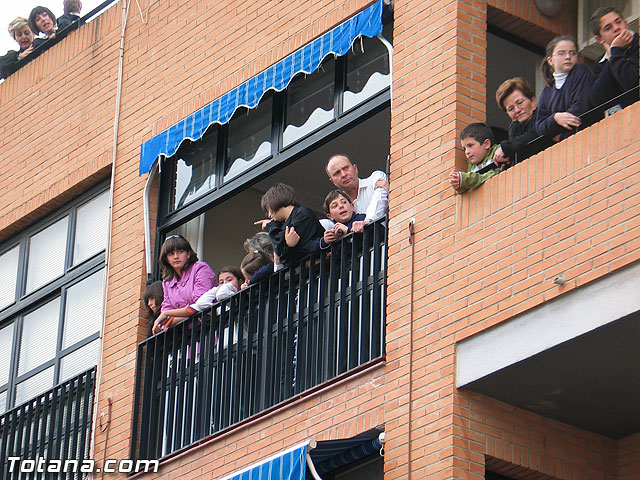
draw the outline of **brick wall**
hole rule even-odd
[[[143,333],[140,298],[146,277],[144,251],[143,190],[147,176],[138,177],[140,144],[364,8],[369,2],[363,0],[320,2],[203,2],[180,1],[142,2],[143,13],[132,2],[125,35],[121,111],[118,133],[111,246],[109,253],[107,320],[103,336],[103,354],[99,382],[97,415],[105,414],[110,421],[108,430],[97,429],[93,456],[99,465],[106,458],[127,458],[129,454],[137,341]],[[0,149],[2,153],[0,179],[4,192],[0,212],[0,238],[5,238],[111,173],[113,132],[115,112],[122,6],[120,2],[89,24],[83,26],[0,85],[0,118],[4,119]],[[295,441],[308,436],[338,436],[354,434],[383,423],[368,395],[362,392],[368,380],[356,380],[344,405],[333,408],[335,394],[327,394],[318,402],[342,420],[347,407],[351,412],[360,404],[371,406],[348,422],[338,424],[306,422],[310,430],[298,426]],[[262,458],[264,450],[225,462],[220,454],[215,466],[225,471]],[[281,423],[290,427],[301,414],[294,410],[282,414]],[[209,451],[232,450],[235,443],[227,438],[223,446],[213,443]],[[270,447],[272,453],[295,442],[284,439],[286,433],[277,434],[284,438]],[[254,429],[254,435],[264,435],[263,423]],[[170,471],[180,464],[178,460],[166,470]]]
[[[533,0],[488,0],[488,23],[500,29],[543,47],[557,34],[570,35],[575,38],[577,33],[577,26],[576,22],[578,10],[577,1],[563,2],[562,8],[556,16],[548,17],[539,12]]]
[[[205,2],[174,1],[151,5],[147,24],[131,11],[126,36],[121,119],[119,137],[114,216],[114,229],[106,329],[104,333],[104,358],[98,407],[99,412],[105,411],[109,398],[113,403],[110,435],[97,433],[95,458],[100,460],[105,457],[128,458],[135,370],[136,337],[133,333],[139,324],[139,304],[141,285],[144,279],[142,191],[146,177],[137,176],[140,144],[277,61],[365,6],[364,1],[326,2],[309,7],[308,2],[279,2],[275,11],[273,2],[215,2],[208,8]],[[213,465],[227,472],[241,462],[247,464],[264,457],[264,450],[223,461],[218,449],[233,450],[234,442],[227,440],[224,447],[214,442],[209,448],[220,460]],[[273,444],[271,452],[295,444],[293,440]],[[165,467],[169,473],[178,465],[183,473],[182,459]],[[295,417],[296,412],[284,414],[283,420]],[[302,431],[301,437],[311,434]],[[265,428],[261,424],[255,432]],[[245,41],[250,34],[252,42]],[[192,454],[200,458],[201,452]]]
[[[640,470],[640,434],[635,434],[617,442],[618,452],[618,480],[637,480]]]
[[[2,201],[0,205],[0,239],[4,239],[43,215],[59,206],[76,194],[109,175],[114,111],[115,83],[112,79],[117,64],[116,23],[117,16],[113,8],[96,20],[73,32],[65,39],[12,75],[0,85],[0,115],[3,133],[0,137]]]
[[[405,373],[397,379],[395,403],[387,400],[386,478],[468,478],[483,478],[485,455],[557,478],[616,478],[617,450],[613,441],[454,388],[455,342],[640,259],[638,185],[634,178],[640,161],[639,104],[590,128],[490,180],[475,192],[456,197],[448,184],[447,175],[455,164],[466,166],[456,141],[460,128],[473,121],[484,121],[486,21],[488,5],[494,18],[516,16],[545,31],[575,26],[563,14],[558,21],[546,21],[531,9],[533,2],[395,2],[394,68],[394,90],[391,135],[391,173],[387,337],[388,379],[395,369]],[[414,260],[407,226],[412,217],[416,221]],[[569,281],[563,288],[553,284],[552,279],[564,271]],[[411,410],[411,428],[400,428]],[[411,306],[409,290],[416,299]],[[411,263],[416,271],[411,281]],[[414,349],[408,347],[412,336]]]
[[[330,440],[350,437],[384,423],[382,400],[385,382],[381,365],[375,365],[358,374],[345,378],[300,399],[287,403],[286,407],[260,416],[256,420],[233,427],[207,440],[200,446],[186,451],[181,455],[163,461],[158,474],[139,475],[139,478],[173,479],[178,477],[191,478],[220,478],[265,459],[289,447],[308,440]]]
[[[485,456],[558,478],[633,479],[638,469],[638,435],[616,443],[454,387],[455,342],[639,259],[638,185],[632,181],[640,165],[639,108],[637,104],[493,179],[477,191],[456,197],[445,180],[453,165],[465,163],[456,137],[468,122],[485,120],[486,18],[525,19],[527,24],[555,34],[573,28],[571,6],[557,20],[549,21],[532,10],[533,1],[439,0],[395,1],[393,105],[391,115],[391,185],[386,364],[347,379],[248,424],[233,429],[186,453],[162,463],[162,478],[222,476],[308,438],[328,439],[349,436],[379,425],[386,424],[385,478],[483,478]],[[142,194],[147,176],[137,177],[140,144],[365,7],[368,1],[280,2],[196,2],[192,1],[147,2],[148,14],[141,17],[133,6],[126,31],[121,108],[118,136],[107,308],[97,414],[111,412],[108,430],[96,429],[94,459],[128,458],[137,342],[141,336],[140,295],[146,277]],[[110,173],[121,14],[120,3],[67,38],[0,85],[0,112],[5,133],[0,140],[2,200],[0,207],[0,240]],[[561,289],[549,281],[562,270],[570,281]],[[414,246],[409,243],[408,222],[415,218]],[[473,255],[481,247],[486,254],[480,259]]]

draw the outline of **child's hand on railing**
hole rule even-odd
[[[161,313],[157,319],[155,321],[153,326],[152,331],[155,335],[161,332],[166,329],[170,325],[170,321],[171,317],[170,317],[165,313]]]

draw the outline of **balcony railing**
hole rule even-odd
[[[4,73],[7,77],[15,72],[42,54],[54,45],[61,41],[72,32],[93,19],[112,4],[118,1],[116,0],[106,0],[79,19],[66,27],[57,31],[55,38],[49,39],[34,49],[30,54],[19,60],[15,64],[5,67]]]
[[[52,465],[51,460],[61,460],[61,470],[67,460],[65,473],[52,474],[59,478],[81,478],[80,468],[84,459],[88,459],[93,411],[93,406],[96,368],[93,368],[59,385],[37,397],[7,412],[0,417],[0,463],[2,470],[1,479],[36,478],[42,473],[20,473],[20,460],[35,461],[36,468],[40,459],[44,459],[48,466]],[[32,466],[24,464],[24,470],[33,472]],[[18,457],[21,459],[10,462],[9,457]],[[9,470],[13,464],[13,472]]]
[[[640,87],[637,86],[624,93],[586,112],[579,116],[582,122],[580,127],[571,129],[572,134],[589,126],[603,119],[607,111],[613,107],[625,107],[637,101],[639,97]],[[519,163],[527,158],[536,154],[557,143],[547,136],[540,136],[528,143],[524,149],[520,152],[516,153],[516,158],[514,163]]]
[[[132,459],[156,459],[170,454],[383,355],[384,351],[384,300],[386,252],[386,230],[383,219],[367,227],[362,234],[350,235],[332,245],[330,253],[318,251],[294,269],[286,269],[160,334],[139,344],[132,446]]]

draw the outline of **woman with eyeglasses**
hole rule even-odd
[[[217,285],[216,276],[207,263],[198,261],[197,255],[187,240],[180,235],[171,235],[166,238],[161,249],[159,263],[160,263],[164,296],[162,303],[161,311],[183,308],[194,303],[206,292]],[[179,321],[183,318],[167,317],[160,322],[156,321],[152,332],[156,333]]]
[[[539,134],[552,137],[554,141],[558,141],[571,135],[572,131],[580,127],[582,122],[579,116],[587,111],[589,106],[588,94],[592,84],[592,74],[586,66],[577,63],[578,59],[577,44],[571,36],[556,36],[547,46],[546,53],[547,57],[541,66],[542,75],[547,85],[539,97],[536,127]]]
[[[521,77],[514,77],[503,82],[498,88],[495,95],[498,106],[507,113],[511,121],[507,140],[502,141],[499,148],[494,153],[494,163],[509,166],[515,162],[515,155],[531,141],[538,136],[535,123],[537,104],[535,93],[528,81]]]

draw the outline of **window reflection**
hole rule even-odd
[[[202,140],[190,144],[179,150],[177,156],[177,163],[173,207],[176,209],[192,201],[215,188],[216,184],[215,170],[218,139],[218,128],[213,126],[213,131],[206,133]]]
[[[353,47],[347,55],[347,78],[343,101],[343,110],[348,110],[361,103],[390,85],[389,55],[386,46],[377,38],[362,37]]]
[[[69,347],[89,336],[100,331],[102,322],[103,296],[102,286],[103,286],[104,271],[101,270],[97,272],[72,286],[67,289],[63,334],[62,349]]]
[[[60,375],[59,382],[63,382],[87,370],[87,365],[97,365],[99,358],[100,341],[97,339],[88,344],[72,352],[61,359],[60,368]]]
[[[54,384],[53,380],[54,378],[54,367],[52,366],[37,374],[17,384],[16,389],[15,405],[19,405],[30,399],[52,388]]]
[[[13,322],[0,330],[0,385],[4,385],[8,382],[11,368],[11,360],[13,340],[14,330],[14,324]]]
[[[76,265],[90,258],[100,252],[104,250],[107,244],[109,212],[109,192],[106,191],[96,197],[78,208],[77,213],[73,260],[73,264]]]
[[[20,346],[20,351],[18,369],[18,376],[30,371],[44,363],[54,358],[56,354],[58,331],[58,322],[60,310],[60,296],[52,301],[24,316]]]
[[[4,285],[0,292],[0,309],[1,309],[13,303],[15,299],[17,278],[19,253],[20,245],[15,246],[0,256],[0,278],[3,278]]]
[[[26,285],[26,293],[29,293],[56,278],[64,274],[67,236],[68,216],[64,218],[31,237],[29,241],[29,251],[28,269]]]
[[[243,108],[237,112],[229,123],[227,155],[225,161],[224,183],[228,181],[267,157],[271,156],[271,139],[272,111],[273,97],[269,92],[260,102],[258,106],[251,110]]]
[[[283,133],[283,146],[286,146],[310,133],[334,119],[334,94],[335,72],[335,61],[333,57],[325,59],[319,69],[310,75],[298,74],[293,80],[287,89],[287,101],[285,129]]]

